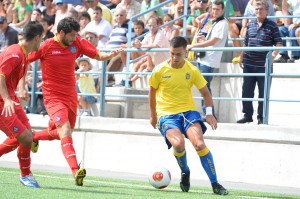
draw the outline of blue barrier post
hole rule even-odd
[[[99,99],[100,107],[100,116],[104,117],[105,115],[105,93],[106,85],[105,87],[106,83],[106,69],[107,61],[102,61],[102,71],[100,91],[100,101]]]
[[[269,51],[266,57],[265,70],[265,74],[264,91],[263,109],[263,124],[268,124],[269,115],[270,91],[271,82],[272,64],[272,51]]]
[[[30,111],[31,113],[35,113],[36,111],[36,95],[37,83],[37,79],[38,63],[40,61],[35,61],[33,65],[32,82],[31,92],[30,101],[31,99],[30,104]]]

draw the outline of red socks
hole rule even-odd
[[[68,163],[71,169],[74,177],[78,169],[78,164],[77,162],[75,150],[73,146],[73,142],[72,137],[66,137],[62,139],[61,140],[61,145],[62,151],[64,155],[64,156]]]
[[[35,142],[39,140],[50,140],[48,141],[55,140],[59,140],[59,135],[58,137],[57,129],[55,129],[50,131],[47,129],[43,129],[45,130],[38,131],[34,131],[33,136],[33,141]]]
[[[0,157],[4,154],[8,153],[16,149],[19,145],[19,143],[17,139],[15,138],[11,139],[13,138],[7,138],[4,142],[0,144]]]
[[[31,160],[30,154],[31,150],[31,147],[26,147],[20,144],[18,148],[17,155],[17,156],[19,160],[19,164],[21,172],[21,176],[23,177],[30,174],[31,172],[30,168]]]

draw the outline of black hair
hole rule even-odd
[[[91,17],[89,13],[86,11],[82,11],[84,12],[81,12],[79,16],[79,20],[83,17],[87,18],[90,22],[91,21]]]
[[[23,31],[23,37],[25,41],[30,41],[34,39],[37,35],[41,36],[43,32],[43,28],[41,24],[38,22],[35,21],[31,21],[29,22],[24,26]]]
[[[136,20],[135,22],[134,20],[134,25],[138,25],[142,26],[143,30],[145,27],[145,25],[143,21],[141,20]]]
[[[224,10],[225,5],[224,7],[224,3],[223,0],[216,0],[212,3],[216,5],[221,5]]]
[[[97,11],[101,11],[101,13],[103,13],[102,10],[103,9],[99,6],[97,6],[92,10]]]
[[[171,47],[176,48],[183,47],[185,50],[187,46],[187,42],[186,39],[180,36],[178,36],[174,37],[172,40],[171,38],[170,45]]]
[[[35,11],[41,14],[42,16],[42,13],[40,9],[38,8],[36,8],[32,11]]]
[[[77,20],[72,17],[65,17],[67,18],[63,18],[58,24],[57,29],[58,34],[61,30],[66,34],[72,32],[73,30],[77,32],[80,30],[80,26]]]
[[[44,22],[48,24],[49,27],[51,24],[49,19],[44,17],[44,18],[41,19],[40,22]]]

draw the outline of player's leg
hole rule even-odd
[[[12,138],[8,137],[4,142],[0,144],[0,158],[3,155],[8,153],[16,149],[19,145],[19,143],[17,139],[16,138]]]
[[[183,113],[183,115],[185,120],[184,125],[187,135],[188,139],[190,140],[196,151],[200,159],[201,164],[207,175],[208,176],[213,188],[214,193],[221,195],[227,195],[228,191],[218,183],[216,171],[214,163],[213,156],[209,149],[206,145],[204,141],[203,134],[206,130],[206,128],[202,121],[201,122],[201,117],[199,113],[195,111],[190,111]]]

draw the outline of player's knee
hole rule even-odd
[[[178,139],[172,141],[172,146],[177,150],[175,151],[180,151],[184,150],[185,146],[184,139],[180,139],[182,138]]]
[[[30,131],[26,129],[26,130],[22,132],[19,136],[16,137],[19,143],[23,145],[28,147],[31,146],[33,140],[31,131]]]
[[[195,150],[198,151],[203,150],[206,146],[204,142],[197,142],[194,146]]]

